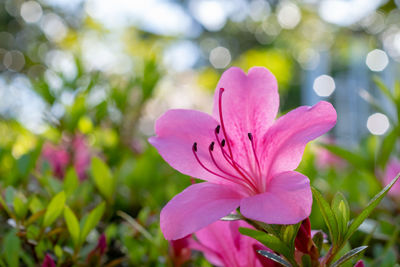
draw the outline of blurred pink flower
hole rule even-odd
[[[241,235],[238,229],[241,227],[253,228],[244,221],[217,221],[196,232],[197,241],[190,243],[191,248],[202,252],[207,260],[213,265],[227,267],[245,267],[252,266],[257,267],[266,266],[271,267],[280,265],[262,256],[255,251],[260,250],[267,250],[273,252],[254,239],[244,235]]]
[[[75,135],[72,141],[73,159],[73,164],[80,180],[84,180],[86,177],[86,172],[90,164],[91,160],[91,152],[84,135],[78,134],[76,135]]]
[[[346,166],[346,162],[341,158],[335,155],[325,148],[320,146],[317,146],[315,151],[316,157],[316,161],[317,167],[319,167],[322,169],[326,169],[334,167],[339,168],[343,168]],[[336,144],[335,138],[331,137],[324,137],[321,139],[322,143],[329,144]]]
[[[46,254],[42,264],[41,267],[56,267],[56,265],[54,261],[50,255],[48,254]]]
[[[174,266],[178,267],[190,260],[191,256],[190,244],[193,242],[192,237],[193,236],[189,235],[185,237],[180,239],[174,240],[169,241],[170,246],[170,250],[169,253],[172,259]]]
[[[311,211],[312,197],[308,177],[294,171],[300,163],[306,143],[330,130],[336,124],[336,112],[330,103],[322,101],[312,107],[302,106],[275,120],[279,105],[279,98],[276,79],[267,69],[260,67],[251,68],[247,75],[240,69],[233,67],[224,72],[218,84],[214,99],[213,116],[198,111],[178,109],[170,110],[158,119],[155,125],[156,136],[149,139],[150,143],[155,146],[163,158],[173,167],[184,174],[207,181],[208,182],[193,184],[172,199],[163,209],[160,216],[160,225],[166,239],[179,239],[204,227],[226,215],[240,206],[242,214],[248,218],[271,224],[294,224],[308,217]]]
[[[383,177],[383,182],[385,186],[391,182],[400,172],[400,162],[399,160],[395,158],[391,158],[388,163],[386,167],[385,173]],[[398,180],[393,186],[388,193],[391,196],[395,198],[400,200],[400,183]]]
[[[54,176],[62,179],[69,164],[72,163],[75,169],[80,180],[84,180],[86,177],[86,172],[90,164],[91,158],[91,152],[90,148],[87,143],[85,136],[80,134],[76,134],[72,139],[65,139],[58,145],[54,145],[48,142],[44,144],[42,151],[42,157],[50,163]]]
[[[60,146],[56,146],[49,143],[45,143],[43,146],[42,151],[42,157],[50,163],[52,170],[54,175],[59,178],[63,178],[67,166],[69,162],[70,157],[67,151],[64,147]]]
[[[87,259],[89,266],[99,266],[100,262],[101,262],[101,258],[104,254],[106,252],[107,246],[107,242],[105,234],[103,233],[99,238],[97,246],[88,254]]]
[[[364,267],[365,266],[363,261],[361,260],[360,260],[353,266],[356,267]]]

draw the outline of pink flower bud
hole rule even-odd
[[[42,264],[42,267],[56,267],[56,265],[54,261],[50,255],[48,254],[46,254]]]

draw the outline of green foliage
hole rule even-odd
[[[66,199],[65,193],[66,192],[62,191],[61,192],[54,196],[50,202],[46,209],[46,214],[45,212],[43,223],[43,227],[47,227],[51,225],[61,214],[63,211],[64,206]]]
[[[115,187],[115,181],[112,176],[111,172],[108,167],[101,159],[94,157],[93,159],[92,157],[91,169],[92,175],[96,186],[99,191],[104,197],[106,199],[110,201],[111,201],[112,198],[114,193]]]
[[[104,213],[106,205],[104,201],[95,208],[90,212],[88,216],[81,221],[81,226],[82,228],[80,238],[80,243],[83,243],[91,230],[96,227]]]
[[[64,209],[64,216],[67,226],[69,233],[70,234],[75,245],[75,246],[79,246],[81,242],[80,235],[80,227],[79,222],[77,218],[71,209],[67,206],[65,206]]]

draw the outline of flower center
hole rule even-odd
[[[193,154],[200,166],[208,172],[230,182],[243,186],[251,193],[259,193],[259,190],[256,185],[256,177],[254,177],[234,159],[231,144],[229,140],[224,122],[222,107],[222,96],[225,89],[220,87],[218,103],[220,124],[214,129],[215,140],[211,142],[208,148],[208,154],[212,162],[212,166],[207,166],[199,159],[198,153],[197,142],[194,142],[192,149]],[[257,170],[259,177],[261,174],[261,170],[258,158],[255,149],[255,145],[252,133],[247,133],[247,136],[251,144],[251,148],[253,153]],[[217,143],[223,157],[223,158],[218,161],[214,155],[214,150]],[[228,165],[230,166],[229,170],[223,167]],[[220,164],[222,160],[224,164]],[[222,138],[219,137],[221,133]]]

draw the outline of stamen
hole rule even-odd
[[[251,143],[251,145],[253,153],[256,163],[259,174],[260,176],[261,174],[261,169],[257,155],[255,149],[255,145],[253,141],[253,137],[251,133],[248,133],[248,137]]]
[[[195,141],[192,148],[194,151],[195,152],[197,152],[197,144]]]
[[[229,143],[228,136],[226,132],[226,131],[223,119],[222,110],[222,95],[224,91],[224,88],[220,88],[219,95],[219,114],[221,126],[223,133],[225,137],[226,141],[230,156],[233,160],[233,156],[231,147]]]
[[[215,159],[213,155],[214,142],[212,142],[209,147],[209,153],[212,160],[214,164],[220,171],[228,176],[229,177],[225,178],[232,182],[246,186],[251,190],[253,190],[255,189],[248,186],[253,186],[246,183],[246,182],[243,178],[236,176],[228,172],[221,168]],[[231,177],[235,178],[236,179],[231,179]]]
[[[207,171],[219,177],[227,180],[234,183],[235,183],[239,182],[229,177],[226,177],[215,172],[206,167],[200,160],[197,154],[197,143],[195,142],[192,147],[192,150],[195,157],[197,161],[200,165],[202,167]]]
[[[209,147],[209,148],[212,152],[214,148],[214,142],[212,142]]]
[[[239,174],[242,177],[247,181],[249,181],[249,183],[253,183],[251,181],[251,175],[242,167],[230,157],[227,153],[224,148],[225,142],[226,144],[225,139],[222,139],[221,143],[217,133],[215,133],[215,135],[217,142],[220,146],[221,151],[225,159]]]

